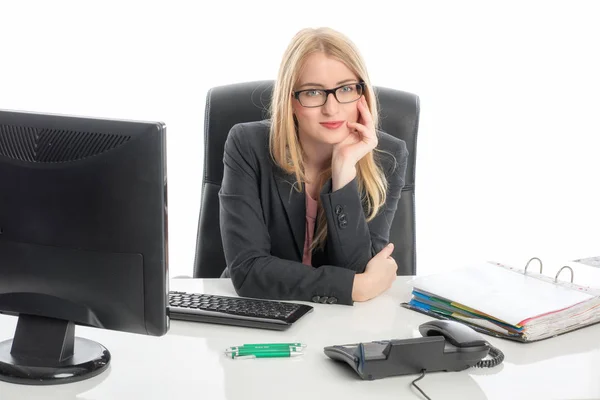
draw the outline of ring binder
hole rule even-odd
[[[541,259],[537,257],[532,257],[527,263],[525,266],[523,273],[526,274],[527,274],[527,269],[531,261],[535,260],[539,261],[540,267],[539,273],[542,274],[543,267]]]
[[[558,282],[558,278],[561,273],[563,269],[567,268],[571,273],[571,278],[570,282],[573,283],[574,273],[573,269],[571,267],[567,266],[563,266],[557,273],[555,277],[555,278],[554,282],[556,283]]]
[[[542,275],[543,268],[542,259],[533,256],[526,264],[524,269],[493,261],[476,264],[433,275],[414,278],[412,282],[413,288],[410,302],[401,303],[403,307],[437,318],[452,320],[479,327],[475,330],[495,336],[526,343],[549,338],[600,322],[600,268],[563,265],[546,265],[546,275]],[[539,263],[540,274],[529,271],[529,267],[534,260]],[[565,268],[571,272],[571,279],[559,279]],[[579,284],[574,279],[575,268],[577,269]]]
[[[540,269],[538,274],[542,274],[543,266],[541,259],[537,257],[532,257],[526,264],[524,270],[523,269],[523,274],[527,275],[527,269],[530,263],[535,260],[539,261]],[[564,269],[568,269],[571,273],[571,278],[570,282],[573,283],[574,277],[574,273],[573,269],[569,266],[563,266],[557,273],[554,280],[555,283],[558,283],[558,278],[561,273]]]

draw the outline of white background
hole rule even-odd
[[[312,1],[281,2],[251,1],[184,2],[171,0],[162,2],[0,1],[0,108],[90,116],[164,121],[168,128],[170,269],[172,275],[192,274],[202,175],[204,104],[207,90],[212,86],[245,81],[275,78],[280,59],[291,37],[302,27],[330,26],[343,32],[355,42],[365,57],[373,84],[418,93],[422,106],[417,155],[417,211],[418,273],[430,273],[472,261],[492,259],[520,263],[535,255],[565,260],[600,254],[599,144],[600,66],[598,47],[600,29],[593,1],[486,2]]]

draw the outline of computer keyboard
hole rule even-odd
[[[169,313],[171,319],[241,326],[277,330],[285,330],[307,313],[313,310],[312,306],[268,300],[261,300],[245,298],[192,293],[176,291],[169,291]]]

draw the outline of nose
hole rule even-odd
[[[339,104],[333,93],[329,93],[327,96],[325,104],[322,106],[322,110],[323,114],[329,115],[333,115],[337,112],[339,108]]]

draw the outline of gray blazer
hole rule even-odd
[[[356,179],[335,192],[331,192],[331,179],[325,184],[320,194],[327,221],[327,241],[323,250],[314,250],[312,257],[312,267],[302,264],[306,223],[305,192],[300,193],[292,187],[296,177],[286,173],[273,162],[269,150],[269,120],[237,124],[231,130],[226,141],[224,155],[224,176],[219,194],[220,206],[220,226],[227,268],[222,276],[231,278],[236,291],[241,296],[258,298],[309,301],[352,305],[352,288],[355,274],[364,272],[367,262],[388,243],[390,229],[404,183],[408,153],[405,142],[378,130],[378,148],[386,153],[375,152],[376,159],[382,167],[388,180],[387,201],[376,217],[367,224],[357,185]]]

